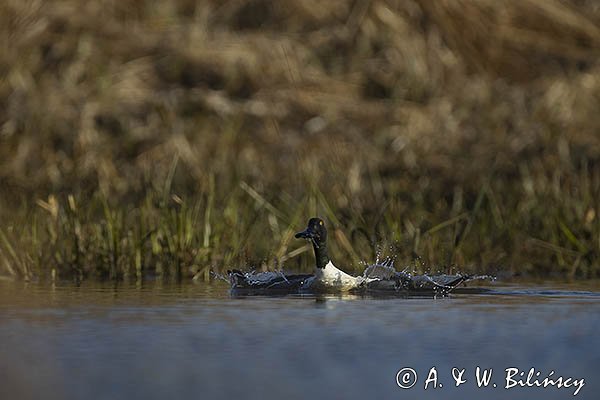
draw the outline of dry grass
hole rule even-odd
[[[48,276],[54,268],[61,276],[121,276],[155,272],[177,276],[248,264],[305,268],[310,261],[289,234],[313,214],[323,214],[334,227],[333,256],[360,269],[357,260],[370,260],[377,245],[415,268],[456,268],[481,272],[504,270],[525,274],[591,277],[600,275],[600,116],[600,8],[595,1],[524,0],[400,1],[332,1],[296,0],[276,3],[262,0],[200,1],[109,0],[89,2],[73,0],[6,0],[0,6],[0,271],[21,276]]]

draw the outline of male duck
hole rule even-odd
[[[313,217],[308,222],[307,229],[297,233],[294,237],[309,240],[313,246],[316,262],[315,275],[300,274],[294,275],[286,275],[279,272],[245,273],[238,270],[228,271],[229,279],[233,289],[249,290],[258,293],[272,293],[281,292],[285,293],[336,290],[336,291],[425,293],[446,294],[463,282],[474,277],[460,274],[454,275],[424,275],[414,276],[408,273],[396,271],[390,263],[377,264],[367,267],[362,276],[354,277],[339,269],[331,262],[327,250],[327,232],[323,220]]]

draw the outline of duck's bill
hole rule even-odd
[[[303,231],[299,232],[295,234],[295,238],[313,239],[314,235],[311,229],[308,228]]]

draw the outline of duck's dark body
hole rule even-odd
[[[389,292],[392,291],[409,293],[418,293],[447,294],[464,282],[472,278],[467,275],[433,275],[435,276],[421,275],[413,276],[401,272],[397,272],[392,276],[371,281],[365,284],[365,289],[372,292],[381,291]]]
[[[227,271],[232,290],[242,291],[246,290],[269,293],[298,293],[308,280],[313,278],[314,276],[310,274],[298,274],[286,275],[282,273],[272,273],[271,279],[253,279],[253,273],[244,273],[238,270]]]
[[[462,283],[472,278],[466,275],[441,275],[429,276],[425,275],[413,276],[398,271],[394,275],[369,280],[349,291],[354,294],[394,294],[403,296],[412,295],[446,295]],[[254,279],[254,273],[244,273],[238,270],[228,271],[232,290],[238,294],[302,294],[321,293],[329,291],[335,292],[335,289],[329,289],[318,286],[310,286],[311,281],[315,279],[313,274],[297,274],[285,275],[281,273],[271,273],[271,277],[266,280],[264,276],[259,279]]]

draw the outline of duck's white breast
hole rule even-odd
[[[331,261],[322,269],[317,269],[315,276],[316,280],[321,284],[332,288],[349,289],[357,286],[363,281],[362,277],[354,277],[335,267]]]

